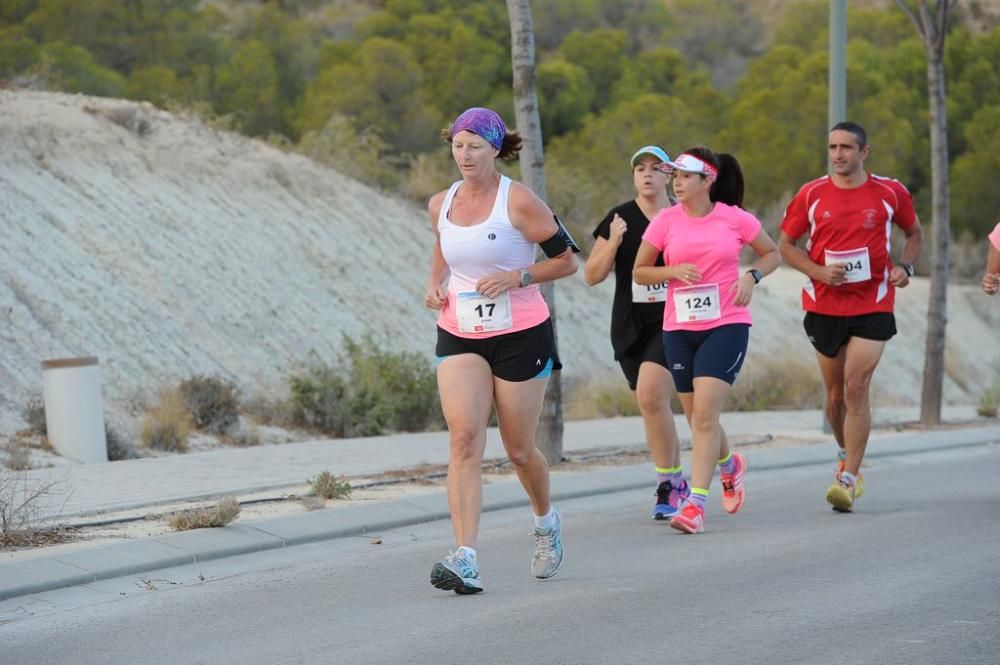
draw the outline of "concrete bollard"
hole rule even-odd
[[[108,462],[102,398],[100,372],[97,357],[79,357],[42,361],[43,389],[48,440],[57,452],[68,459],[81,463]]]

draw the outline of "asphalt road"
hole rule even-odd
[[[0,662],[5,665],[112,664],[362,664],[543,663],[585,665],[652,662],[826,665],[900,664],[995,665],[1000,661],[1000,446],[993,445],[875,460],[866,470],[867,490],[854,515],[833,514],[822,501],[833,465],[755,472],[751,456],[746,509],[737,516],[723,514],[715,486],[704,535],[687,536],[647,519],[648,492],[617,493],[563,503],[567,560],[558,577],[542,582],[529,576],[530,528],[526,508],[484,515],[479,561],[487,592],[466,598],[433,589],[426,581],[431,565],[450,548],[450,526],[442,521],[380,534],[380,545],[367,538],[352,538],[188,566],[133,579],[107,580],[87,590],[70,590],[0,603]]]

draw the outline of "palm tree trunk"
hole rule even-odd
[[[930,110],[933,242],[931,288],[928,306],[928,316],[921,404],[921,422],[926,425],[940,424],[941,418],[947,315],[947,288],[949,272],[950,220],[946,102],[945,97],[945,73],[941,52],[927,48],[927,68]]]
[[[536,86],[535,49],[530,0],[507,0],[512,42],[513,87],[516,125],[522,137],[523,145],[519,158],[523,182],[544,200],[546,196],[543,147]],[[562,394],[560,372],[552,372],[548,387],[535,444],[551,464],[562,460],[563,438]],[[556,328],[556,305],[554,284],[550,282],[540,286],[550,311],[554,333]]]
[[[946,78],[943,59],[949,12],[954,0],[937,0],[932,12],[926,0],[916,0],[916,12],[903,0],[896,0],[899,6],[912,22],[924,45],[927,71],[930,123],[933,239],[931,285],[928,306],[928,315],[920,417],[923,425],[935,425],[940,423],[945,367],[947,312],[947,287],[949,274],[950,218],[949,171],[947,136]]]

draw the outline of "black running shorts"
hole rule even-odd
[[[803,323],[807,336],[818,353],[830,358],[835,358],[852,336],[876,341],[887,341],[897,333],[894,315],[888,312],[880,312],[854,316],[837,316],[806,312]]]
[[[458,337],[438,327],[438,335],[435,352],[440,361],[449,356],[470,353],[483,357],[490,365],[493,375],[506,381],[519,382],[549,375],[550,371],[563,369],[556,351],[551,318],[532,328],[481,339]]]
[[[636,390],[640,367],[643,362],[653,362],[667,369],[667,364],[663,348],[663,331],[658,329],[653,331],[644,338],[632,345],[622,356],[619,360],[620,366],[627,380],[631,390]]]

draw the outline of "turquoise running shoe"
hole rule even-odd
[[[553,527],[545,529],[535,527],[533,533],[535,541],[535,548],[531,565],[532,573],[536,578],[545,579],[553,577],[559,570],[563,562],[563,548],[561,538],[561,517],[556,510],[556,523]]]
[[[430,575],[430,582],[436,588],[448,591],[449,590],[462,595],[479,593],[484,590],[476,564],[464,556],[460,551],[456,551],[434,565]]]

